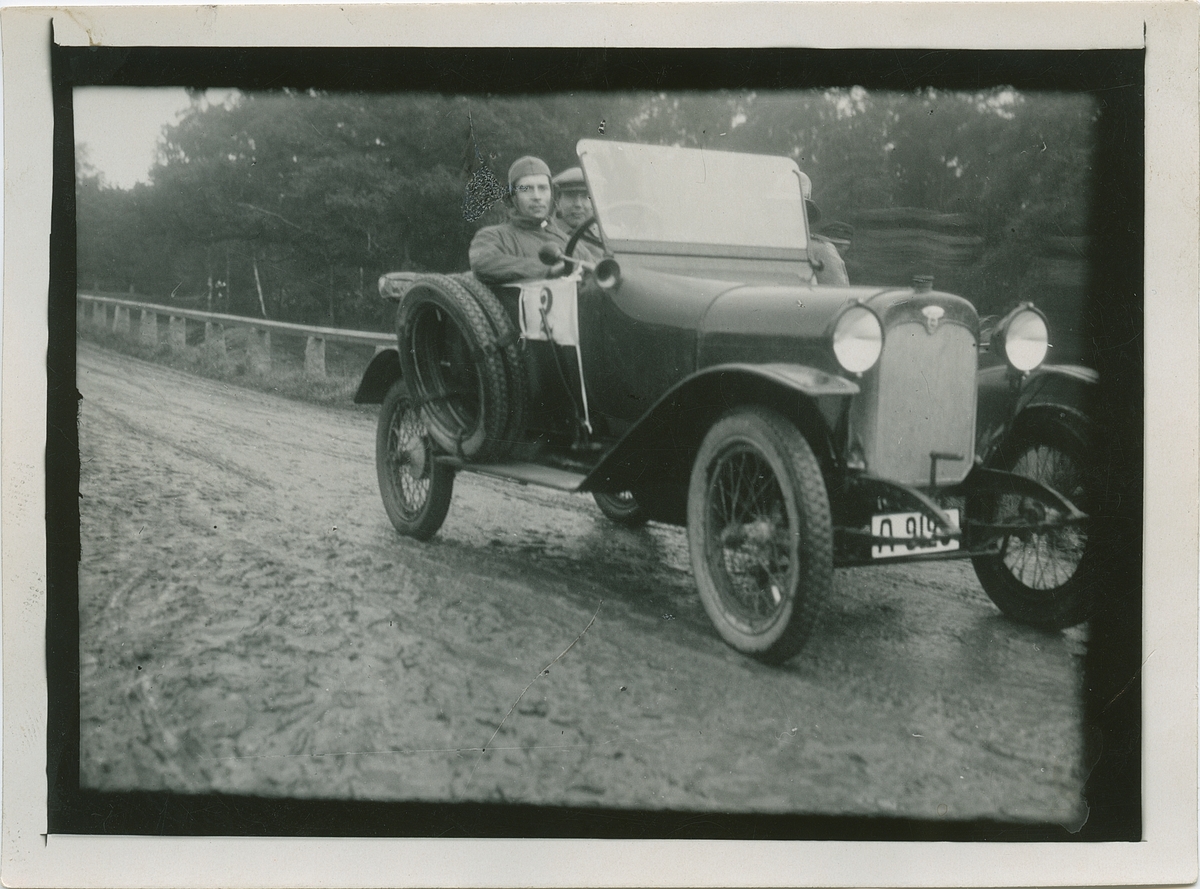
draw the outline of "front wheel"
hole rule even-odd
[[[1095,553],[1088,550],[1088,526],[1076,524],[1047,527],[1062,517],[1039,501],[1013,494],[985,496],[968,505],[968,511],[979,521],[1001,524],[1029,522],[1032,529],[1002,537],[997,553],[972,558],[975,571],[986,593],[1003,613],[1019,622],[1045,629],[1063,629],[1086,621],[1093,610],[1097,583],[1093,564]],[[1060,493],[1086,513],[1094,510],[1095,472],[1085,437],[1068,423],[1050,420],[1028,425],[1002,444],[992,465],[1034,480]]]
[[[832,583],[832,535],[828,496],[821,470],[812,450],[795,425],[773,411],[755,407],[738,410],[716,423],[705,437],[694,464],[688,494],[688,536],[691,561],[702,603],[717,631],[728,644],[743,653],[769,663],[782,663],[800,651],[813,629]]]
[[[402,379],[393,384],[382,404],[377,425],[376,454],[377,473],[382,500],[389,519],[399,532],[419,540],[428,540],[439,530],[448,512],[453,490],[454,470],[434,460],[434,449],[422,415],[409,394]]]

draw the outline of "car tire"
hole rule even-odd
[[[631,528],[636,528],[645,525],[649,518],[648,513],[644,506],[633,492],[627,490],[617,493],[593,492],[593,498],[600,511],[610,520],[617,524]]]
[[[511,443],[505,437],[510,408],[508,379],[498,345],[496,333],[483,307],[461,283],[443,275],[423,275],[409,288],[397,312],[397,329],[402,375],[415,402],[420,405],[431,437],[446,453],[468,460],[485,461],[502,457]]]
[[[376,442],[376,467],[381,496],[388,517],[399,533],[421,540],[428,540],[439,530],[448,512],[453,490],[454,469],[435,460],[436,454],[422,416],[402,379],[394,383],[385,397],[378,418]]]
[[[705,436],[694,463],[689,486],[687,512],[690,557],[702,603],[719,635],[736,650],[768,663],[783,663],[801,650],[815,626],[832,583],[832,533],[828,495],[821,469],[808,443],[793,423],[766,408],[748,407],[737,410],[717,422]]]
[[[470,271],[449,276],[467,290],[484,311],[490,322],[504,369],[508,396],[508,414],[502,438],[504,443],[500,450],[506,450],[524,437],[526,411],[531,386],[524,345],[521,341],[514,323],[494,293]]]
[[[1063,629],[1086,621],[1093,610],[1098,589],[1094,550],[1088,547],[1088,526],[1072,525],[1042,533],[1029,532],[1002,538],[1000,553],[972,557],[974,569],[985,592],[1005,615],[1021,623],[1048,630]],[[1097,487],[1097,474],[1087,436],[1066,421],[1041,420],[1017,429],[1000,446],[989,463],[994,468],[1029,477],[1056,490],[1086,513],[1092,514]],[[1031,510],[1031,501],[1014,494],[987,494],[968,502],[968,517],[985,523],[1009,520]]]

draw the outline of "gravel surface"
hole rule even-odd
[[[397,536],[384,515],[374,480],[374,416],[310,405],[199,378],[79,343],[82,560],[80,566],[81,780],[84,787],[373,800],[508,800],[557,805],[1045,821],[1077,825],[1085,818],[1081,688],[1085,630],[1046,635],[1001,618],[964,562],[838,570],[829,608],[805,652],[780,669],[761,665],[726,648],[710,627],[694,590],[683,531],[661,525],[631,532],[605,521],[589,499],[460,474],[448,521],[434,541],[422,544]]]

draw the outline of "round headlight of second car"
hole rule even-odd
[[[1005,356],[1009,364],[1017,371],[1026,372],[1035,368],[1043,362],[1048,352],[1048,329],[1045,319],[1040,312],[1032,309],[1019,309],[1010,316],[1004,326],[1004,337],[1003,341]]]
[[[863,306],[852,306],[838,317],[832,333],[832,346],[835,357],[844,370],[854,373],[861,373],[870,369],[878,360],[882,350],[883,334],[881,323],[875,313]]]

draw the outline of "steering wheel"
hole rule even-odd
[[[661,231],[664,227],[662,217],[656,210],[649,205],[639,201],[630,200],[615,203],[606,207],[606,219],[612,214],[618,217],[623,213],[630,217],[626,224],[642,223],[636,227],[641,228],[644,235],[647,231]]]
[[[598,244],[600,243],[593,238],[586,235],[587,230],[596,227],[597,219],[595,215],[591,215],[574,230],[566,244],[563,252],[565,256],[571,257],[576,246],[581,238],[585,238]]]

